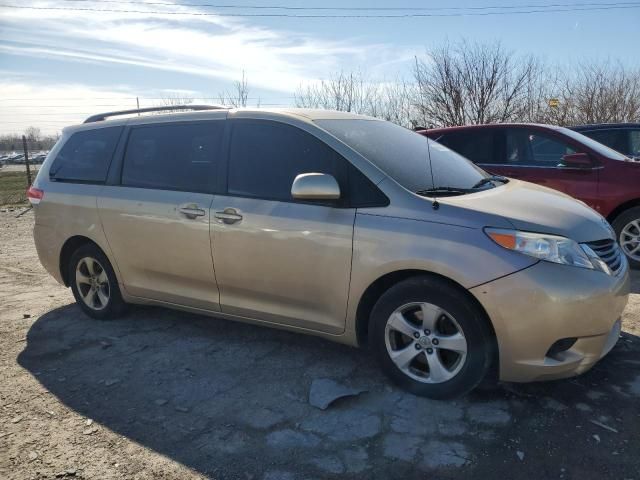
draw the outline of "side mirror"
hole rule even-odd
[[[304,173],[296,176],[291,188],[291,194],[294,199],[307,200],[336,200],[340,198],[340,188],[335,178],[331,175],[319,173]]]
[[[593,166],[590,156],[586,153],[575,153],[571,154],[567,154],[562,157],[562,161],[560,166],[578,168],[589,168]]]

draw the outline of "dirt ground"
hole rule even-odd
[[[416,398],[390,385],[366,352],[301,335],[160,309],[135,307],[125,319],[108,322],[91,321],[73,304],[71,292],[57,284],[40,266],[31,237],[33,214],[15,218],[16,212],[3,212],[0,221],[0,479],[80,478],[85,479],[250,479],[347,478],[477,478],[640,479],[640,271],[633,274],[633,293],[624,316],[624,334],[612,353],[589,372],[571,380],[523,385],[501,385],[453,402],[439,402]],[[329,378],[346,386],[368,390],[361,395],[340,400],[323,411],[309,405],[308,396],[312,381]]]

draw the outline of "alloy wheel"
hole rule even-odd
[[[635,219],[627,224],[620,233],[619,242],[625,254],[629,257],[636,261],[640,261],[640,219]]]
[[[89,257],[84,257],[77,264],[75,276],[77,289],[85,305],[92,309],[97,311],[102,310],[108,305],[110,297],[110,287],[107,274],[103,266],[95,258]]]
[[[464,365],[467,357],[467,342],[461,327],[452,315],[445,310],[431,303],[422,302],[406,304],[396,309],[388,319],[385,329],[385,344],[390,358],[403,373],[416,380],[425,383],[443,383],[455,377]]]

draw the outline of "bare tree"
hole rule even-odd
[[[319,108],[350,112],[363,113],[375,102],[373,98],[377,95],[378,85],[365,82],[364,77],[360,72],[355,72],[346,73],[342,71],[333,75],[327,80],[322,80],[318,83],[299,88],[294,97],[296,106],[306,108]]]
[[[59,134],[51,135],[42,135],[40,128],[31,126],[25,130],[24,134],[27,139],[30,149],[37,150],[49,150],[59,138]],[[17,134],[7,134],[3,135],[0,135],[0,151],[14,151],[22,149],[22,142],[21,135]]]
[[[25,130],[24,134],[26,138],[29,143],[34,143],[39,142],[42,138],[42,134],[40,128],[32,126],[30,126]]]
[[[533,57],[517,57],[503,49],[500,43],[486,44],[463,41],[453,45],[447,44],[431,51],[427,59],[416,58],[413,71],[417,92],[416,104],[423,117],[432,125],[445,126],[502,122],[520,119],[526,116],[531,107],[532,85],[541,71],[540,63]]]
[[[220,104],[227,105],[237,108],[238,107],[246,107],[249,97],[249,90],[250,92],[248,81],[243,69],[241,80],[235,81],[233,84],[233,89],[230,91],[226,90],[220,93],[219,94]],[[260,103],[258,98],[258,105]]]
[[[175,106],[192,104],[194,101],[193,97],[182,95],[176,93],[172,93],[162,98],[161,102],[163,106]]]
[[[190,96],[178,94],[179,93],[170,93],[162,98],[159,106],[165,106],[170,107],[188,105],[194,103],[194,98]],[[175,111],[181,111],[179,108]]]
[[[530,116],[527,120],[560,125],[569,125],[589,123],[624,122],[640,121],[640,70],[627,70],[620,63],[607,61],[600,63],[585,63],[566,69],[554,69],[554,73],[546,73],[544,81],[539,82],[542,91],[540,107],[536,113]]]
[[[573,70],[575,74],[568,74],[560,94],[569,112],[567,123],[631,122],[640,120],[640,71],[627,71],[622,64],[608,61],[603,63],[583,63]]]
[[[333,75],[327,80],[322,80],[313,84],[299,87],[294,97],[295,106],[306,108],[317,108],[351,112],[382,118],[407,127],[414,127],[419,124],[418,115],[412,102],[414,86],[400,78],[394,82],[376,82],[367,80],[362,72],[347,72],[342,71]]]

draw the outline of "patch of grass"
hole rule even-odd
[[[27,201],[26,193],[27,185],[27,181],[26,172],[15,172],[17,171],[4,172],[0,171],[0,206],[25,204]]]

